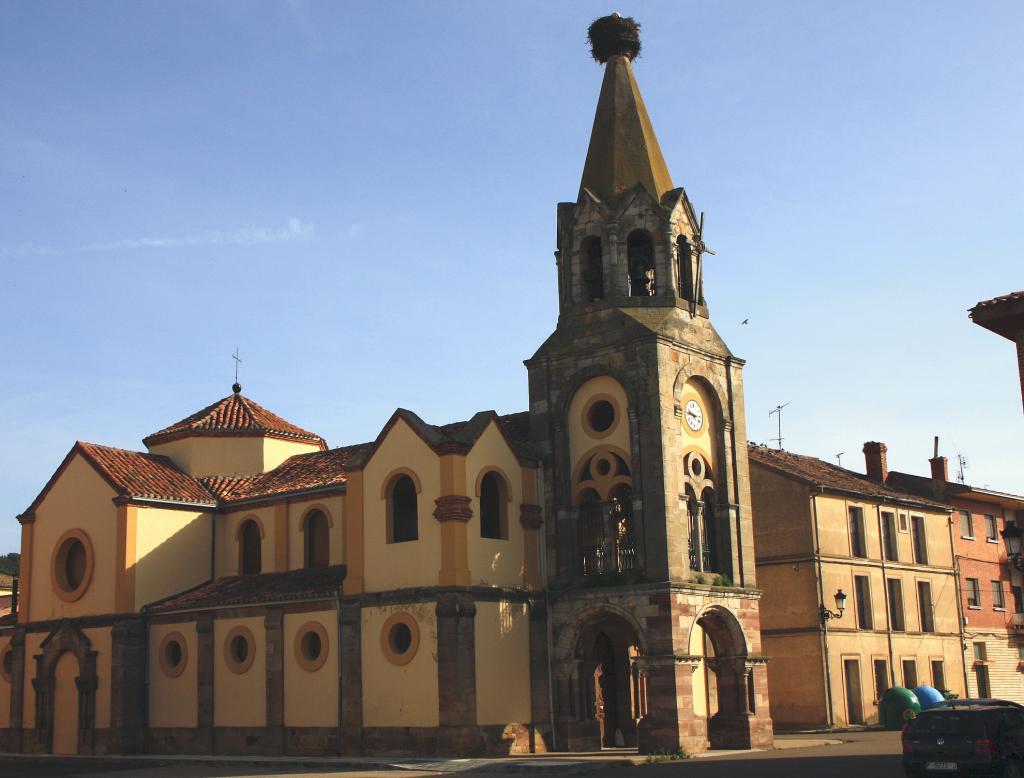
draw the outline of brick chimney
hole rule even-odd
[[[888,476],[887,458],[886,457],[887,448],[885,444],[880,442],[865,442],[863,449],[865,457],[867,476],[872,479],[881,483],[885,483]]]
[[[934,453],[933,458],[929,459],[933,489],[934,493],[938,496],[943,495],[948,479],[948,458],[939,455],[939,438],[935,435],[934,444]]]

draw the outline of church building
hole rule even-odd
[[[589,29],[593,56],[606,66],[578,196],[557,208],[558,323],[527,364],[529,411],[503,416],[485,410],[464,421],[435,426],[399,408],[372,442],[339,447],[261,407],[235,384],[232,394],[143,439],[144,452],[78,442],[22,515],[22,576],[17,612],[0,620],[0,748],[8,752],[71,754],[506,754],[637,746],[641,752],[762,747],[772,743],[766,665],[761,646],[743,398],[742,366],[713,328],[704,292],[702,223],[683,188],[674,185],[640,94],[631,63],[639,51],[638,24],[617,14],[597,20]]]

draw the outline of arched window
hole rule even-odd
[[[418,519],[416,486],[412,478],[406,474],[401,474],[393,480],[389,494],[388,508],[389,524],[389,542],[396,543],[418,540]]]
[[[605,297],[602,249],[601,239],[597,237],[590,237],[583,243],[583,251],[584,269],[583,273],[586,301],[601,300]]]
[[[679,297],[692,301],[694,297],[693,264],[692,259],[692,245],[684,234],[677,237],[677,277]]]
[[[703,507],[701,532],[702,536],[702,570],[714,572],[718,570],[716,547],[716,540],[715,494],[713,489],[709,487],[704,489],[702,496]]]
[[[507,539],[507,491],[505,481],[499,473],[492,471],[484,475],[480,484],[480,533],[482,538],[499,539]]]
[[[579,513],[579,521],[582,551],[582,572],[586,576],[603,574],[608,571],[609,564],[607,542],[607,534],[605,530],[604,512],[597,491],[587,488],[578,497]]]
[[[655,285],[655,272],[654,249],[650,234],[645,230],[635,230],[628,235],[627,242],[628,268],[630,283],[630,295],[640,297],[653,296],[656,290]]]
[[[329,532],[329,520],[323,511],[316,509],[307,514],[305,518],[304,535],[304,564],[306,568],[314,568],[325,567],[330,564]]]
[[[633,537],[633,525],[632,488],[627,484],[619,484],[610,492],[611,504],[612,533],[614,542],[616,571],[621,572],[635,569],[637,565],[636,550]]]
[[[240,553],[239,574],[244,575],[260,574],[262,565],[261,530],[256,521],[252,519],[245,519],[239,531]]]

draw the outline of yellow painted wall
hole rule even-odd
[[[40,651],[40,646],[46,635],[42,633],[26,633],[24,649],[26,660],[24,664],[24,687],[25,692],[23,696],[23,728],[35,728],[35,696],[31,680],[35,677],[36,665],[34,658]]]
[[[752,461],[750,467],[752,507],[752,519],[757,559],[802,554],[813,553],[813,518],[811,512],[810,491],[808,486],[785,477]],[[760,584],[761,588],[768,590],[767,586]],[[758,576],[760,580],[761,571],[759,567]]]
[[[0,678],[0,728],[8,728],[10,725],[10,703],[12,683]],[[0,637],[0,658],[5,650],[10,643],[9,636]]]
[[[270,471],[292,456],[309,453],[321,450],[318,445],[306,442],[291,440],[284,440],[273,438],[263,438],[263,471]]]
[[[570,459],[574,472],[577,465],[585,453],[598,446],[611,446],[622,450],[626,455],[627,462],[630,462],[630,445],[628,407],[625,391],[616,380],[608,376],[599,376],[584,383],[577,391],[570,404],[566,424],[569,430],[570,448]],[[619,411],[610,433],[602,437],[596,437],[587,432],[583,419],[583,412],[591,398],[599,394],[610,395],[615,398]]]
[[[684,408],[683,415],[679,422],[682,427],[682,443],[684,456],[690,449],[701,452],[710,465],[715,482],[721,482],[721,474],[715,473],[717,453],[714,442],[718,435],[718,419],[717,404],[701,380],[690,380],[683,385],[679,403]],[[704,423],[699,432],[694,432],[686,425],[685,409],[686,403],[692,399],[699,403],[704,413]]]
[[[286,614],[284,618],[284,679],[285,689],[284,714],[286,726],[336,726],[338,722],[339,667],[338,662],[338,630],[336,612],[332,610],[323,612]],[[327,657],[321,668],[311,672],[304,669],[296,660],[295,640],[300,628],[309,621],[319,622],[327,633]]]
[[[198,723],[197,677],[198,671],[198,640],[194,622],[185,622],[178,624],[155,624],[150,627],[149,644],[149,722],[151,727],[195,727]],[[175,678],[168,677],[161,668],[158,653],[163,639],[169,632],[179,632],[185,641],[187,654],[186,665],[181,674]]]
[[[214,621],[214,726],[266,726],[266,643],[262,616],[239,619],[218,619]],[[224,646],[227,633],[237,625],[247,626],[253,634],[255,641],[255,659],[245,674],[236,674],[228,668],[224,658]]]
[[[441,532],[439,523],[434,519],[435,501],[440,494],[440,465],[438,456],[399,418],[364,469],[364,489],[365,586],[368,593],[415,586],[436,585],[441,564]],[[415,472],[422,487],[418,497],[418,541],[387,544],[386,504],[381,495],[385,479],[397,468],[406,468]]]
[[[472,584],[516,587],[521,586],[524,562],[523,528],[519,520],[520,506],[523,502],[521,466],[493,421],[481,435],[466,458],[467,486],[471,493],[473,516],[467,527],[468,560]],[[482,473],[497,467],[507,482],[509,499],[506,506],[508,519],[508,538],[503,540],[482,538],[480,534],[480,503],[477,487]]]
[[[136,513],[135,586],[135,604],[138,609],[146,604],[192,587],[209,579],[211,575],[212,514],[204,512],[145,507],[139,506]]]
[[[777,726],[790,725],[816,725],[826,722],[825,688],[821,658],[820,635],[816,633],[781,636],[762,635],[763,653],[770,658],[767,666],[768,671],[769,698],[772,717]],[[841,688],[841,675],[833,679],[834,688]]]
[[[365,726],[415,726],[432,727],[438,725],[437,640],[435,603],[421,603],[413,605],[363,609],[361,630],[363,713]],[[405,666],[394,666],[383,654],[381,646],[381,630],[387,618],[395,611],[405,611],[415,618],[419,626],[420,643],[416,656]]]
[[[929,636],[893,635],[893,662],[889,662],[888,640],[884,634],[844,633],[832,632],[830,636],[830,667],[832,678],[836,725],[847,725],[847,694],[843,666],[843,659],[856,658],[859,662],[862,706],[866,721],[870,724],[878,722],[877,700],[874,685],[873,659],[886,659],[891,674],[895,670],[896,685],[903,685],[902,659],[916,660],[919,683],[931,683],[930,659],[943,658],[947,688],[964,698],[962,662],[958,658],[959,636]],[[772,698],[772,713],[776,716],[776,702]]]
[[[97,651],[96,668],[98,683],[96,694],[96,707],[95,724],[98,729],[108,728],[110,724],[112,661],[112,629],[107,627],[82,630],[91,643],[92,650]]]
[[[116,530],[117,526],[116,509],[111,501],[117,495],[88,462],[76,454],[36,510],[29,589],[30,620],[35,621],[115,612]],[[84,530],[92,542],[95,560],[91,583],[81,598],[71,604],[62,600],[53,593],[51,581],[51,562],[57,541],[64,532],[75,527]]]
[[[188,474],[195,476],[219,475],[224,476],[240,476],[253,475],[273,469],[290,456],[316,451],[320,448],[314,444],[251,436],[230,437],[226,436],[211,437],[195,436],[155,445],[150,448],[151,453],[166,455]]]
[[[758,584],[763,593],[760,608],[760,624],[762,630],[804,627],[814,627],[819,623],[817,607],[818,600],[817,573],[814,563],[809,560],[784,564],[762,565],[757,567]],[[841,585],[845,592],[849,595],[852,609],[852,583]],[[835,592],[836,588],[826,589],[827,594]]]
[[[301,530],[303,517],[312,508],[323,508],[333,523],[329,530],[330,536],[330,563],[334,565],[343,563],[343,531],[342,522],[343,500],[342,494],[313,500],[298,501],[288,504],[288,530],[289,534],[288,549],[289,569],[301,569],[304,565],[305,534]]]
[[[527,607],[524,603],[499,602],[478,602],[475,623],[477,722],[481,725],[517,723],[527,723],[531,720],[529,652],[529,623]]]
[[[261,572],[274,572],[275,546],[275,525],[274,508],[270,506],[224,514],[217,517],[217,576],[230,576],[239,574],[240,551],[240,542],[238,536],[238,530],[243,521],[251,517],[256,517],[263,528],[264,534],[261,545]]]

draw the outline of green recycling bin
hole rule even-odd
[[[887,730],[900,730],[906,722],[920,714],[921,710],[920,702],[914,693],[909,689],[897,686],[889,689],[885,692],[879,704],[879,712],[880,724]]]

